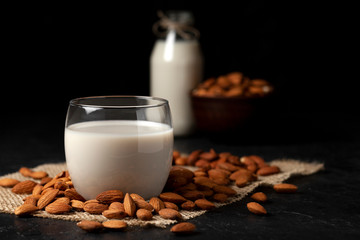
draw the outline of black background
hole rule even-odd
[[[6,124],[23,124],[24,116],[42,119],[44,124],[51,122],[62,128],[68,103],[72,98],[96,95],[149,95],[149,59],[154,42],[156,38],[152,32],[152,26],[158,19],[156,10],[183,9],[192,11],[195,17],[195,25],[201,33],[200,41],[205,61],[205,78],[239,70],[251,77],[260,77],[268,80],[274,84],[279,94],[278,99],[266,122],[281,117],[281,124],[275,128],[281,133],[290,129],[308,130],[302,137],[307,139],[309,133],[323,129],[317,135],[327,132],[326,138],[336,132],[342,134],[343,130],[341,126],[350,121],[353,126],[345,137],[358,137],[353,132],[358,130],[359,113],[357,101],[356,75],[349,74],[356,64],[351,64],[350,56],[356,56],[352,45],[355,35],[353,6],[345,4],[318,3],[303,1],[280,2],[258,1],[224,1],[213,2],[193,1],[134,1],[123,4],[115,4],[85,3],[81,4],[43,3],[36,6],[19,6],[5,16],[3,35],[3,70],[1,104],[2,120]]]
[[[345,2],[305,1],[265,1],[257,0],[235,1],[213,1],[124,1],[115,4],[101,3],[48,2],[23,4],[2,8],[1,49],[0,140],[0,175],[15,172],[22,166],[33,167],[46,163],[64,162],[63,134],[67,105],[72,98],[84,96],[122,94],[149,95],[149,59],[155,39],[151,26],[158,20],[156,10],[184,9],[193,11],[197,27],[201,33],[200,41],[205,60],[205,78],[239,70],[251,77],[260,77],[268,80],[274,84],[278,93],[277,100],[265,115],[245,131],[234,132],[222,137],[197,133],[188,138],[175,138],[175,147],[182,152],[188,153],[197,148],[231,152],[240,156],[254,154],[262,156],[268,161],[277,158],[292,158],[304,161],[317,161],[325,163],[325,170],[312,176],[292,178],[289,182],[299,186],[299,194],[280,197],[266,188],[270,201],[265,207],[270,212],[269,217],[259,218],[248,213],[245,204],[249,198],[203,215],[190,221],[196,224],[199,232],[188,238],[199,239],[211,239],[229,237],[267,239],[271,236],[275,239],[359,239],[358,225],[360,219],[358,201],[360,141],[360,117],[358,99],[358,67],[356,7]],[[72,222],[35,218],[21,218],[8,214],[0,214],[0,239],[63,239],[71,236],[75,239],[92,238],[112,239],[122,234],[109,232],[102,235],[86,235]],[[122,237],[134,239],[168,239],[174,236],[167,230],[152,228],[129,230]]]

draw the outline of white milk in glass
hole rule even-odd
[[[199,44],[197,40],[175,40],[175,32],[170,32],[165,41],[160,39],[155,42],[150,61],[151,79],[151,95],[167,99],[171,109],[173,126],[175,135],[185,135],[190,134],[194,126],[194,120],[192,111],[190,93],[202,79],[202,72],[203,62]]]
[[[92,121],[79,123],[68,126],[65,130],[65,142],[67,166],[75,188],[85,199],[93,199],[100,193],[107,190],[120,190],[124,192],[135,193],[139,194],[146,199],[160,194],[166,182],[171,166],[172,160],[173,138],[173,132],[172,128],[165,124],[147,121],[117,120],[106,120],[102,121]]]

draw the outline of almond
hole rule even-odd
[[[37,203],[41,196],[42,195],[31,195],[27,197],[24,200],[24,204],[30,204],[36,206],[37,206]]]
[[[9,178],[2,178],[4,179],[0,179],[0,186],[3,187],[13,187],[17,184],[21,182],[20,181],[15,179]]]
[[[118,190],[110,190],[103,192],[97,195],[96,198],[99,202],[106,204],[109,204],[113,202],[119,202],[123,200],[124,199],[124,195],[122,191]]]
[[[84,197],[83,197],[78,193],[77,192],[75,189],[67,189],[64,194],[65,196],[72,200],[73,199],[82,201],[86,201]]]
[[[176,158],[175,161],[175,165],[181,165],[182,166],[187,164],[187,157],[178,157],[180,158]]]
[[[286,183],[282,183],[280,184],[275,184],[273,187],[276,192],[281,193],[293,193],[297,191],[298,189],[299,188],[295,185]]]
[[[161,209],[165,208],[165,206],[162,200],[156,197],[151,198],[149,201],[149,205],[150,203],[153,207],[155,211],[156,212],[158,213]]]
[[[49,189],[45,194],[41,196],[37,203],[37,207],[40,209],[41,209],[45,208],[48,204],[54,200],[57,195],[59,191],[58,189]]]
[[[145,200],[144,198],[139,195],[135,193],[131,193],[130,195],[134,200],[138,199]]]
[[[205,197],[203,193],[201,191],[195,190],[189,190],[191,191],[186,191],[182,193],[182,196],[187,199],[190,200],[194,201],[198,199],[203,198]]]
[[[66,197],[59,197],[61,198],[56,198],[54,202],[55,203],[61,203],[69,205],[70,203],[70,199]]]
[[[211,179],[226,178],[228,177],[228,173],[227,175],[226,171],[222,171],[221,169],[212,169],[208,171],[209,178]]]
[[[43,171],[34,171],[30,173],[30,177],[36,179],[41,179],[48,176],[48,173],[47,173]]]
[[[20,182],[15,185],[12,189],[12,192],[18,194],[31,194],[33,190],[33,189],[37,184],[37,183],[31,180],[27,180]]]
[[[127,216],[128,216],[126,212],[125,211],[117,210],[111,210],[109,209],[104,211],[103,210],[102,215],[105,217],[109,219],[122,219],[126,217]]]
[[[267,201],[267,197],[266,194],[265,194],[262,192],[257,192],[251,195],[251,197],[252,199],[258,202],[265,202]]]
[[[102,229],[103,229],[103,227],[102,223],[96,221],[82,220],[82,221],[77,223],[77,226],[82,229],[88,232],[93,232],[98,231]]]
[[[131,217],[133,217],[135,215],[136,211],[136,205],[134,201],[127,192],[124,199],[124,208],[126,213]]]
[[[106,228],[114,230],[122,230],[126,228],[127,227],[127,223],[121,220],[108,220],[110,221],[103,222],[102,225]]]
[[[221,162],[217,164],[217,167],[221,169],[227,170],[231,172],[234,172],[240,169],[240,167],[227,162]]]
[[[64,191],[67,189],[69,189],[69,186],[65,183],[67,182],[62,181],[58,181],[54,184],[54,188],[57,189]]]
[[[248,179],[252,179],[253,177],[253,173],[247,169],[243,168],[240,168],[240,169],[232,173],[229,178],[230,178],[230,180],[236,181],[236,177],[237,179],[238,177],[243,175],[247,177]]]
[[[200,160],[196,161],[195,165],[196,167],[208,170],[212,169],[211,168],[210,162],[207,162],[209,161],[202,159],[198,159]]]
[[[263,167],[259,169],[258,168],[257,175],[264,176],[275,174],[280,172],[280,171],[279,167],[275,166],[265,166],[267,167]]]
[[[194,166],[196,161],[198,160],[199,156],[202,152],[202,150],[195,150],[188,156],[187,163],[189,165]]]
[[[49,177],[45,177],[41,179],[40,184],[40,185],[44,185],[43,186],[52,180],[54,178]]]
[[[187,201],[181,204],[181,208],[185,210],[189,210],[190,211],[195,209],[196,205],[194,202],[189,200],[190,201]]]
[[[195,201],[196,206],[201,209],[204,210],[210,210],[216,207],[215,206],[212,202],[211,202],[205,199],[199,199]]]
[[[20,206],[15,209],[14,213],[18,216],[22,216],[29,215],[38,210],[40,210],[37,207],[32,204],[24,204]]]
[[[26,177],[30,177],[32,172],[33,172],[32,170],[26,167],[21,167],[19,170],[19,171],[22,175]]]
[[[84,204],[84,211],[85,211],[91,214],[102,214],[102,212],[108,209],[108,205],[103,204],[98,202],[89,202]]]
[[[193,179],[195,184],[204,187],[212,188],[218,184],[213,183],[215,182],[210,179],[211,178],[205,177],[194,177]]]
[[[77,211],[83,211],[84,206],[84,202],[77,200],[74,199],[70,201],[71,205],[72,208]]]
[[[164,202],[165,208],[170,208],[178,211],[179,209],[177,205],[173,203],[169,202]]]
[[[229,196],[234,196],[236,193],[237,192],[233,189],[227,186],[214,186],[213,189],[213,191],[217,193],[221,193],[225,194]]]
[[[218,154],[213,150],[215,149],[210,149],[210,151],[208,152],[202,152],[199,156],[200,159],[203,159],[207,161],[211,161],[215,160],[218,156]]]
[[[177,210],[165,208],[159,211],[159,214],[162,218],[167,219],[175,220],[176,219],[182,219],[182,217],[180,213]]]
[[[263,206],[256,202],[249,202],[247,205],[248,210],[253,213],[259,215],[263,215],[267,214],[267,212]]]
[[[151,213],[154,209],[153,206],[151,204],[144,200],[138,199],[133,199],[137,208],[140,209],[145,209],[150,211]]]
[[[234,155],[230,155],[229,157],[228,155],[227,161],[232,164],[235,165],[240,166],[241,164],[240,159],[239,157]]]
[[[116,210],[125,212],[125,209],[123,203],[118,202],[114,202],[110,204],[109,209],[110,210]]]
[[[241,175],[237,177],[235,181],[236,186],[240,188],[246,186],[248,184],[249,180],[249,178],[248,177],[244,175]]]
[[[171,169],[169,174],[169,178],[173,178],[184,177],[186,179],[190,180],[192,179],[194,175],[192,171],[182,167],[177,166],[173,166]]]
[[[153,217],[152,213],[150,213],[152,212],[146,209],[138,209],[136,212],[137,219],[138,218],[142,220],[147,221],[148,221],[152,219]]]
[[[268,166],[263,158],[259,156],[255,155],[250,155],[249,158],[250,158],[256,163],[259,168],[261,168],[267,166]]]
[[[51,214],[61,214],[69,212],[71,210],[71,206],[67,204],[60,201],[56,201],[50,204],[45,207],[45,211]]]
[[[185,202],[187,200],[184,197],[176,193],[170,192],[164,192],[166,193],[161,193],[159,196],[159,198],[163,201],[171,202],[177,204]]]
[[[32,195],[37,195],[41,194],[42,190],[43,190],[43,186],[39,184],[38,184],[33,188]]]
[[[173,226],[170,230],[172,232],[178,234],[187,234],[191,233],[195,231],[196,227],[194,224],[187,222],[182,222]]]
[[[228,197],[229,196],[223,193],[217,193],[213,195],[212,198],[215,202],[220,202],[222,203],[227,201]]]
[[[53,178],[45,184],[43,188],[44,191],[45,189],[53,187],[54,185],[58,180],[55,178]]]

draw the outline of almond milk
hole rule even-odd
[[[107,190],[112,190],[116,189],[124,192],[140,194],[146,199],[160,194],[166,182],[171,166],[172,160],[173,138],[173,132],[172,128],[164,124],[146,121],[104,120],[106,121],[92,121],[79,123],[68,126],[65,130],[65,142],[66,162],[75,188],[85,199],[93,199],[100,193]]]
[[[174,131],[174,135],[186,135],[190,133],[194,127],[194,119],[192,111],[190,93],[202,79],[202,72],[203,62],[199,44],[197,40],[174,40],[175,36],[173,32],[169,34],[166,40],[157,40],[153,49],[150,62],[151,78],[151,83],[150,87],[152,96],[161,97],[167,99],[171,108]]]

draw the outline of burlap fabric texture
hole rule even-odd
[[[215,203],[216,208],[227,205],[242,199],[250,193],[254,191],[255,188],[266,185],[271,186],[275,184],[283,182],[292,176],[297,175],[310,175],[324,169],[324,164],[315,162],[311,163],[290,159],[273,160],[270,164],[276,165],[281,169],[280,173],[269,176],[259,177],[258,180],[253,182],[245,187],[239,188],[234,185],[230,186],[238,193],[236,195],[228,199],[228,201],[224,203]],[[23,199],[28,195],[21,195],[12,193],[10,188],[6,188],[0,187],[0,212],[13,214],[15,209],[23,203]],[[103,215],[93,215],[86,212],[71,212],[67,214],[56,215],[48,213],[44,211],[39,211],[33,214],[34,217],[50,218],[73,221],[90,220],[94,220],[102,222],[107,220]],[[164,228],[168,225],[176,223],[176,220],[167,220],[155,215],[151,221],[144,221],[134,218],[126,218],[124,219],[129,226],[141,226],[141,227],[150,225]],[[32,169],[35,171],[46,171],[51,178],[58,173],[66,169],[66,163],[54,163],[52,164],[43,164]],[[204,210],[187,211],[182,210],[180,212],[184,220],[193,219],[207,212]],[[0,177],[0,178],[13,178],[21,181],[31,179],[21,175],[19,172],[14,172]],[[196,168],[191,168],[189,169],[193,170]]]

